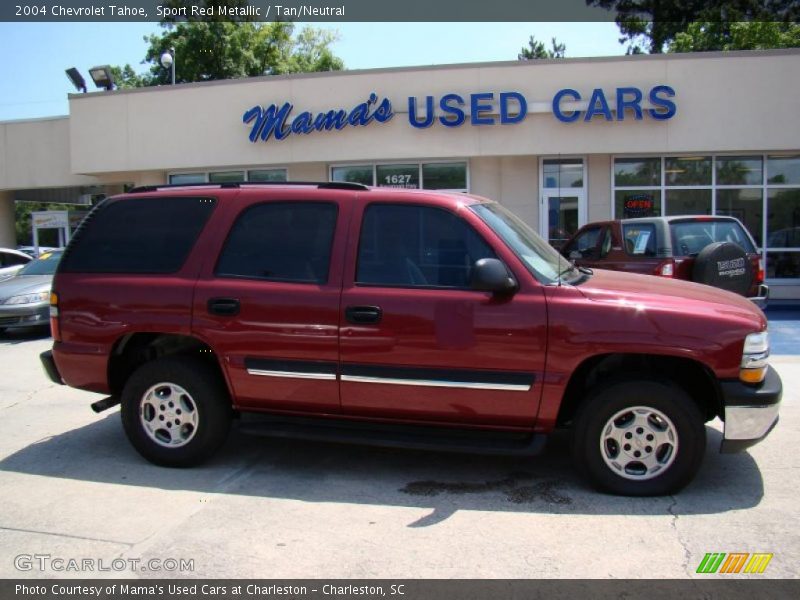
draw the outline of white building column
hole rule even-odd
[[[15,204],[11,192],[4,192],[0,191],[0,247],[12,248],[16,248],[17,243],[16,239],[15,220]]]

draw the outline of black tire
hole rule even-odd
[[[212,365],[206,361],[183,357],[168,357],[144,364],[134,372],[125,385],[121,400],[121,414],[123,426],[129,441],[142,456],[154,464],[170,467],[188,467],[197,465],[210,458],[224,442],[230,429],[232,410],[229,395],[223,381]],[[145,409],[153,410],[152,400],[159,394],[158,384],[169,384],[160,389],[168,394],[167,399],[174,397],[178,406],[187,404],[197,410],[195,414],[185,406],[181,416],[172,413],[172,418],[179,419],[189,415],[197,419],[195,427],[186,424],[189,417],[179,426],[188,429],[185,442],[176,438],[177,442],[184,444],[176,447],[161,445],[170,438],[162,435],[162,444],[158,442],[148,433],[141,415]],[[173,422],[167,421],[157,427],[169,435],[166,424]],[[176,386],[185,391],[185,395],[176,394],[175,388],[169,386]],[[146,402],[145,396],[152,387],[153,391]],[[156,413],[151,422],[163,416]]]
[[[644,379],[614,381],[600,388],[587,399],[576,416],[573,440],[573,456],[577,467],[582,470],[594,486],[603,491],[626,496],[655,496],[675,493],[689,483],[697,472],[704,456],[706,441],[704,418],[697,406],[683,389],[671,383]],[[616,414],[634,407],[644,407],[665,416],[673,427],[667,427],[667,432],[674,430],[678,440],[670,452],[670,443],[654,448],[647,446],[653,452],[667,451],[663,456],[670,457],[671,462],[648,471],[650,478],[644,478],[648,473],[637,476],[635,470],[623,476],[621,469],[615,469],[606,462],[606,455],[613,462],[613,454],[607,445],[601,447],[601,441],[614,445],[604,433],[608,426],[613,430],[628,431],[611,423],[624,423],[624,417],[615,422],[610,421]],[[627,446],[633,451],[644,453],[647,448],[630,444],[648,444],[637,435],[638,427],[623,434],[636,436]],[[636,466],[636,460],[628,453],[622,454],[622,448],[618,448],[620,463]],[[643,434],[652,433],[644,427]],[[643,419],[646,412],[639,412]],[[660,424],[668,424],[662,420]]]
[[[751,287],[754,279],[753,267],[745,250],[735,243],[729,242],[716,242],[705,247],[698,255],[693,266],[692,277],[695,282],[702,283],[745,296]]]

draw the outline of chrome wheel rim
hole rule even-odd
[[[602,430],[600,441],[600,452],[607,466],[616,474],[626,479],[638,481],[648,480],[662,474],[672,465],[677,456],[678,446],[678,437],[677,430],[671,420],[662,412],[654,408],[643,406],[637,406],[620,410],[606,422]]]
[[[144,431],[152,441],[163,447],[174,448],[182,447],[190,442],[196,434],[199,421],[199,417],[197,407],[191,395],[183,388],[173,383],[163,382],[152,386],[143,394],[140,404],[140,421]]]

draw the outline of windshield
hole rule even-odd
[[[554,283],[560,279],[573,275],[576,271],[573,265],[565,259],[551,246],[520,219],[497,203],[475,204],[470,207],[514,252],[525,264],[529,271],[540,281],[544,283]]]
[[[740,224],[735,221],[724,221],[705,220],[701,221],[677,221],[670,224],[673,240],[674,252],[675,256],[696,256],[708,245],[717,242],[732,242],[740,246],[748,253],[755,253],[755,249],[749,237]]]
[[[18,276],[31,275],[51,275],[55,273],[57,266],[62,254],[61,252],[52,252],[43,254],[37,259],[30,262],[18,272]]]

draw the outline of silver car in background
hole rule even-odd
[[[21,251],[8,248],[0,248],[0,281],[10,278],[18,272],[21,268],[32,260],[33,257]]]
[[[43,254],[37,259],[31,261],[10,278],[0,282],[0,330],[11,328],[45,326],[49,326],[49,298],[53,277],[62,254],[61,250]]]

